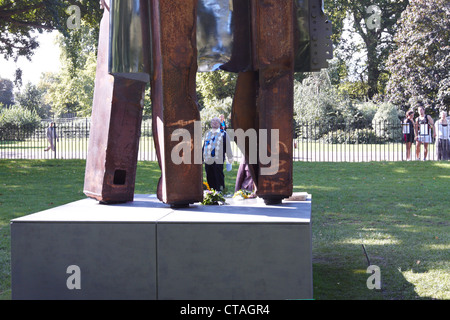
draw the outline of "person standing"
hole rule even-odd
[[[404,120],[403,125],[403,129],[404,139],[406,146],[406,155],[407,161],[411,161],[411,151],[412,143],[413,143],[415,139],[414,130],[414,112],[413,110],[409,110],[406,114],[406,118]]]
[[[207,132],[203,147],[203,160],[205,164],[205,169],[208,185],[213,189],[217,191],[222,191],[225,187],[225,178],[223,170],[223,164],[225,160],[225,154],[229,164],[233,162],[233,155],[230,140],[225,130],[220,130],[220,122],[219,118],[215,117],[211,121],[211,130]]]
[[[450,160],[450,143],[449,122],[447,118],[447,111],[441,111],[439,120],[435,123],[436,143],[435,141],[436,148],[437,160]]]
[[[423,105],[419,105],[418,112],[419,110],[419,117],[416,118],[415,130],[416,148],[416,160],[420,160],[421,145],[424,144],[424,154],[423,161],[427,160],[428,150],[428,146],[432,141],[432,131],[434,131],[434,124],[433,120],[430,116],[425,114],[425,110]]]
[[[235,187],[235,193],[239,191],[240,190],[245,190],[250,192],[254,192],[256,188],[256,187],[251,175],[249,166],[247,162],[245,161],[245,157],[243,156],[237,173]]]
[[[55,141],[59,138],[58,137],[56,131],[55,122],[51,122],[48,128],[47,129],[47,133],[46,131],[47,138],[49,145],[44,151],[48,151],[48,150],[52,149],[52,151],[56,151]]]
[[[225,131],[227,128],[226,122],[225,118],[223,114],[220,114],[219,118],[220,124],[220,129]]]

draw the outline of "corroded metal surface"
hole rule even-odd
[[[233,105],[232,114],[233,129],[240,128],[244,130],[254,129],[259,132],[257,144],[258,156],[257,164],[249,160],[249,147],[247,143],[244,153],[250,164],[250,170],[257,187],[257,195],[270,203],[276,203],[292,194],[293,184],[292,178],[293,100],[294,48],[294,6],[292,0],[251,0],[252,58],[254,71],[239,74]],[[261,136],[261,132],[265,132],[266,136]]]
[[[258,111],[259,129],[267,130],[267,141],[259,140],[259,149],[266,147],[269,158],[278,158],[278,166],[274,163],[264,164],[260,156],[258,184],[257,189],[257,195],[269,201],[278,201],[291,195],[293,187],[292,173],[293,109],[294,43],[294,32],[293,23],[294,9],[293,2],[289,0],[253,0],[252,7],[253,36],[254,42],[254,61],[259,73],[259,88],[256,102]],[[278,140],[274,135],[274,128],[279,133]],[[264,175],[264,168],[268,170]],[[270,171],[269,166],[274,166]]]
[[[245,46],[246,40],[251,42],[251,56],[250,71],[239,72],[232,110],[232,120],[233,128],[247,130],[251,129],[267,133],[265,139],[259,135],[257,142],[258,160],[255,164],[250,161],[250,170],[257,187],[256,193],[268,203],[277,203],[291,195],[293,188],[292,146],[293,136],[293,79],[294,71],[317,71],[327,66],[327,60],[332,57],[331,42],[329,38],[331,34],[331,26],[323,13],[323,0],[304,0],[300,1],[284,0],[250,0],[249,5],[250,36],[243,35],[241,45]],[[250,148],[247,142],[243,151],[247,161],[249,161]],[[247,27],[244,21],[240,20],[241,29]],[[241,55],[237,61],[247,60]],[[266,159],[273,159],[268,164]],[[275,158],[278,162],[272,163]]]
[[[242,129],[245,133],[250,129],[259,130],[259,117],[257,113],[256,100],[258,89],[258,72],[252,71],[246,71],[238,74],[237,82],[232,106],[231,119],[232,126],[235,130]],[[250,162],[250,150],[253,146],[249,137],[244,142],[244,147],[239,146],[249,166],[249,170],[256,187],[258,184],[258,171],[259,165],[253,158]],[[258,141],[254,149],[258,150]]]
[[[326,60],[332,57],[330,36],[331,28],[323,12],[323,0],[114,0],[112,6],[111,31],[108,30],[109,13],[106,9],[101,27],[92,119],[92,126],[85,180],[85,194],[104,202],[132,201],[133,197],[144,90],[147,80],[151,83],[153,133],[161,174],[156,193],[160,200],[174,206],[202,201],[202,165],[197,156],[201,153],[201,141],[194,141],[195,137],[201,136],[200,116],[197,103],[195,77],[199,65],[204,72],[219,69],[239,73],[232,110],[233,129],[254,130],[267,135],[259,135],[256,142],[257,158],[255,163],[249,162],[252,175],[257,185],[257,195],[265,199],[267,203],[276,203],[292,194],[293,82],[294,71],[317,71],[327,66]],[[173,150],[180,150],[184,162],[176,164],[173,160]],[[178,149],[182,136],[175,134],[180,128],[190,139],[181,141],[187,147]],[[248,142],[243,151],[248,162],[251,150]]]
[[[145,83],[138,81],[112,76],[108,73],[108,45],[109,23],[109,13],[106,9],[101,24],[98,52],[96,78],[93,107],[91,122],[91,129],[86,166],[84,189],[86,195],[105,203],[132,201],[134,193],[138,146],[139,141]]]
[[[158,158],[161,169],[161,177],[158,184],[157,195],[160,200],[171,205],[185,205],[203,200],[202,177],[202,164],[194,160],[195,146],[200,147],[198,142],[194,144],[195,128],[195,121],[200,121],[200,115],[197,103],[196,90],[197,55],[195,25],[197,4],[196,0],[162,0],[152,2],[153,74],[151,85],[152,85],[153,128]],[[180,141],[172,141],[172,135],[176,129],[184,129],[190,134],[190,153],[187,157],[190,163],[175,164],[172,160],[172,151]]]

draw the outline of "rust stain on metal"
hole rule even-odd
[[[140,23],[142,39],[142,54],[126,54],[126,47],[118,51],[119,58],[113,60],[121,70],[109,71],[109,7],[105,10],[100,29],[97,69],[92,116],[92,125],[86,169],[84,190],[86,195],[105,203],[129,201],[133,200],[143,102],[146,82],[150,80],[151,88],[153,135],[161,174],[157,188],[157,196],[163,202],[175,206],[183,206],[202,200],[202,164],[195,161],[196,151],[196,123],[200,118],[196,92],[197,52],[196,31],[200,0],[141,0],[132,3],[133,9],[128,16],[119,10],[129,10],[129,3],[116,0],[111,7],[112,22],[116,17],[122,25],[114,29],[120,37],[133,30],[126,20],[135,15],[134,23]],[[278,203],[284,198],[291,197],[293,188],[292,146],[293,134],[293,71],[317,71],[326,66],[326,59],[332,56],[331,41],[324,36],[331,34],[331,27],[320,10],[321,0],[298,2],[291,0],[225,0],[216,0],[226,12],[232,11],[232,49],[228,48],[229,60],[220,66],[222,70],[238,73],[238,77],[231,115],[233,129],[267,130],[267,141],[258,138],[256,150],[267,150],[267,157],[277,157],[278,170],[270,174],[261,173],[272,165],[259,157],[257,163],[250,163],[250,170],[257,187],[257,195],[265,199],[267,203]],[[179,142],[171,139],[174,131],[180,128],[187,130],[191,137],[190,141],[182,141],[192,147],[182,149],[183,158],[189,159],[188,163],[175,164],[171,158],[171,153]],[[134,45],[133,36],[116,42]],[[243,153],[248,162],[250,146],[246,143]],[[144,60],[137,63],[126,63],[129,57]],[[273,147],[270,139],[275,136],[279,139]],[[127,67],[138,65],[140,69],[129,71]],[[272,136],[272,130],[276,130],[276,135]]]

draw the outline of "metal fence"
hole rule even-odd
[[[383,121],[365,126],[360,126],[348,125],[341,123],[323,123],[319,122],[311,123],[301,123],[297,125],[297,135],[294,141],[294,160],[302,161],[350,162],[383,161],[406,161],[406,145],[404,141],[403,128],[401,122],[392,123]],[[428,147],[427,160],[436,160],[435,146],[432,142]],[[411,151],[411,159],[416,160],[416,145],[412,142]],[[420,159],[424,159],[424,146],[420,146]]]
[[[345,124],[317,123],[300,123],[296,124],[295,137],[293,144],[293,161],[301,161],[352,162],[375,161],[401,161],[406,160],[406,146],[403,140],[401,123],[381,123],[364,127],[352,127]],[[50,122],[44,121],[35,127],[7,128],[0,128],[0,159],[86,159],[88,150],[88,143],[90,128],[90,119],[86,118],[56,121],[56,132],[55,149],[46,151],[50,144],[46,134]],[[138,161],[157,161],[150,120],[144,120],[142,123],[138,157]],[[428,160],[436,160],[434,144],[430,144],[428,148]],[[239,161],[242,156],[235,143],[232,143],[235,160]],[[415,159],[415,144],[411,147],[412,159]],[[424,150],[422,145],[421,154],[422,159]]]

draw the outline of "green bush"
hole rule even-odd
[[[356,106],[355,106],[364,122],[366,126],[370,126],[375,115],[378,109],[378,105],[375,102],[371,101],[364,101],[366,102],[361,102],[356,104]]]
[[[141,126],[141,136],[144,137],[151,137],[153,136],[152,127],[152,119],[146,119],[142,121]]]
[[[384,102],[384,103],[379,104],[378,109],[372,121],[372,126],[376,133],[378,137],[383,138],[388,141],[394,141],[401,140],[402,135],[401,126],[401,122],[399,116],[399,112],[396,106],[391,103]]]
[[[224,114],[224,115],[228,128],[231,128],[230,117],[232,106],[233,99],[230,97],[218,100],[211,100],[209,105],[204,107],[200,112],[201,117],[203,134],[211,128],[210,125],[211,119],[215,117],[219,117],[220,114]]]
[[[40,124],[41,120],[37,113],[24,108],[20,106],[14,106],[4,109],[0,113],[0,135],[3,140],[23,140],[33,133]]]
[[[365,128],[370,126],[375,110],[371,113],[368,106],[362,106],[353,100],[347,95],[338,91],[332,84],[327,69],[320,72],[311,74],[301,82],[295,81],[294,88],[294,118],[297,124],[296,133],[299,136],[309,136],[314,135],[318,138],[329,132],[340,130],[353,130],[357,128]],[[314,125],[316,131],[310,132],[303,124],[307,123],[309,124],[318,123],[321,125]],[[371,109],[375,108],[372,102]]]
[[[377,142],[377,136],[374,130],[369,128],[359,129],[349,131],[341,130],[341,129],[328,133],[322,137],[322,141],[326,143],[337,144],[369,144]]]

